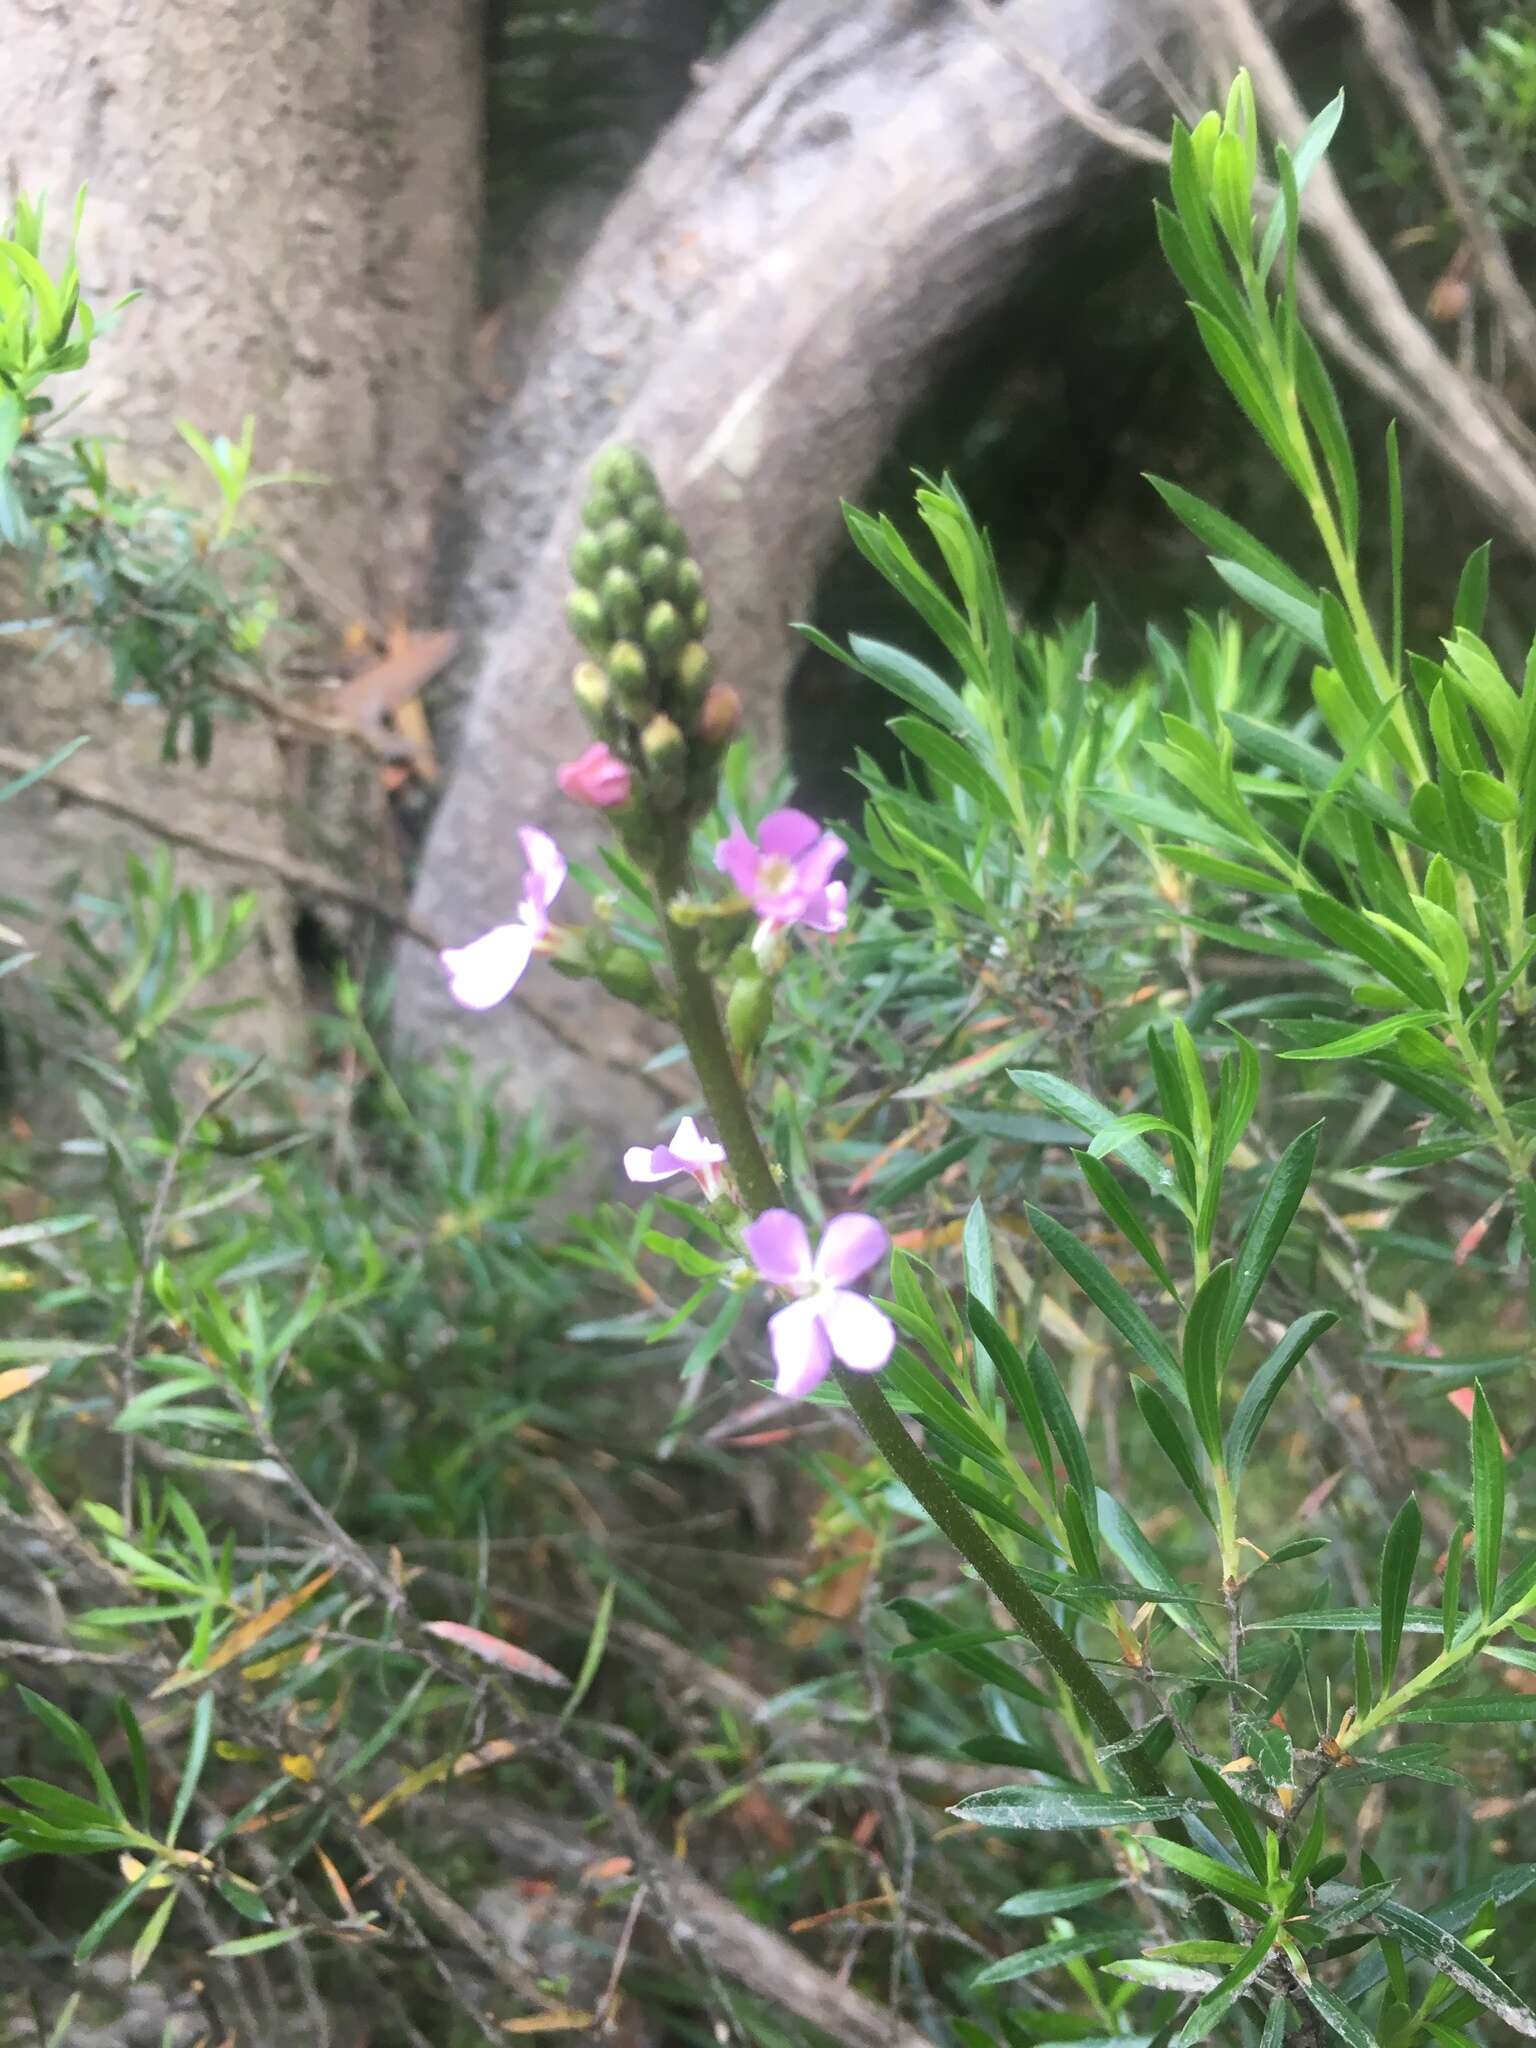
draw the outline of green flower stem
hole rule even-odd
[[[773,1172],[759,1139],[732,1051],[726,1036],[712,980],[699,961],[700,933],[696,928],[674,922],[668,907],[683,890],[687,873],[687,842],[679,833],[666,848],[655,870],[661,925],[673,975],[677,1019],[703,1093],[729,1158],[743,1202],[755,1215],[778,1204],[780,1196]]]
[[[1128,1742],[1137,1732],[1086,1658],[956,1495],[907,1430],[875,1378],[837,1367],[836,1380],[862,1428],[895,1474],[1036,1648],[1104,1746]],[[677,1016],[703,1094],[731,1164],[744,1205],[755,1215],[778,1204],[780,1195],[723,1028],[712,982],[698,960],[698,933],[671,921],[666,907],[680,892],[686,875],[686,844],[673,842],[658,863],[654,874],[675,987]],[[1155,1762],[1138,1745],[1121,1753],[1120,1766],[1135,1792],[1154,1799],[1168,1796],[1168,1787]],[[1202,1895],[1193,1901],[1197,1922],[1209,1938],[1227,1940],[1231,1932],[1225,1913],[1215,1899]],[[1187,1838],[1178,1820],[1160,1823],[1166,1835],[1184,1842]]]

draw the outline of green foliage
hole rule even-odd
[[[606,1880],[642,1913],[659,1836],[827,1964],[908,1995],[957,2043],[1342,2041],[1429,2048],[1536,2030],[1517,1908],[1536,1877],[1473,1799],[1519,1781],[1536,1641],[1528,1440],[1535,1145],[1529,875],[1536,830],[1536,662],[1514,676],[1483,634],[1491,567],[1475,554],[1432,651],[1405,645],[1400,492],[1375,505],[1295,295],[1300,192],[1341,120],[1338,102],[1266,169],[1246,78],[1221,112],[1177,132],[1161,237],[1218,376],[1317,529],[1324,583],[1177,485],[1158,489],[1212,554],[1213,593],[1243,608],[1151,639],[1136,673],[1101,673],[1092,616],[1049,636],[1014,619],[991,546],[952,479],[919,480],[914,531],[848,509],[852,537],[942,653],[856,637],[835,655],[891,695],[898,767],[862,762],[848,929],[755,946],[750,905],[718,886],[714,847],[765,813],[741,748],[692,760],[682,802],[640,737],[685,701],[671,611],[705,602],[640,458],[608,456],[574,558],[573,627],[605,664],[581,701],[636,777],[563,966],[621,947],[691,1055],[735,1176],[710,1198],[550,1219],[565,1160],[444,1060],[423,1071],[391,1056],[371,996],[343,978],[319,1071],[302,1085],[235,1060],[212,982],[249,934],[250,908],[187,895],[164,866],[129,869],[120,905],[83,909],[49,1000],[49,1048],[80,1085],[79,1127],[60,1156],[16,1133],[8,1172],[39,1200],[3,1232],[16,1314],[0,1347],[7,1513],[48,1555],[64,1676],[22,1699],[0,1858],[76,1857],[106,1895],[68,1925],[76,1957],[111,1937],[140,1971],[166,1942],[336,1995],[354,1939],[388,1964],[417,2035],[456,2027],[417,1923],[478,1886],[417,1804],[472,1771],[482,1796],[623,1827],[637,1864]],[[762,1405],[767,1363],[742,1225],[776,1199],[816,1225],[856,1207],[890,1228],[888,1365],[823,1381],[805,1411]],[[711,1538],[695,1588],[676,1531],[748,1456],[807,1483],[814,1531],[770,1564]],[[717,2012],[719,1956],[694,1987],[628,1955],[620,1960],[683,2039]],[[748,1627],[762,1690],[718,1667]],[[237,503],[250,442],[210,461]],[[659,1504],[664,1562],[650,1567],[639,1496]],[[864,1421],[883,1458],[849,1451],[841,1408]],[[755,2005],[742,2030],[779,2043],[788,2023]],[[1370,565],[1387,565],[1390,617],[1372,609]]]

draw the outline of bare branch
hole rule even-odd
[[[1420,142],[1471,249],[1489,297],[1504,324],[1511,345],[1527,367],[1536,373],[1536,308],[1517,275],[1506,244],[1491,214],[1474,192],[1459,140],[1393,0],[1347,0],[1368,52]]]
[[[1434,444],[1531,553],[1536,553],[1536,472],[1509,438],[1482,388],[1446,356],[1403,298],[1396,279],[1352,209],[1326,157],[1315,168],[1305,195],[1308,214],[1333,256],[1341,281],[1419,396],[1415,416],[1433,415],[1440,423]],[[1260,98],[1283,139],[1295,146],[1308,120],[1284,64],[1250,0],[1190,0],[1193,18],[1223,30],[1237,60],[1249,70]]]

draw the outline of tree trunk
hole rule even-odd
[[[437,502],[451,463],[473,315],[479,184],[480,38],[477,1],[285,0],[75,0],[64,8],[18,3],[9,10],[0,94],[0,165],[9,192],[46,190],[61,232],[77,185],[90,181],[80,263],[88,294],[100,308],[131,288],[143,294],[94,352],[79,424],[123,440],[117,469],[206,491],[174,427],[184,417],[206,432],[238,434],[243,414],[256,414],[258,469],[319,471],[325,483],[267,493],[251,507],[327,612],[329,639],[346,619],[385,619],[413,608],[425,583]],[[276,849],[318,811],[351,814],[358,795],[380,801],[372,766],[353,760],[318,769],[331,783],[319,805],[311,782],[299,802],[265,726],[221,724],[210,769],[158,765],[159,713],[110,705],[103,663],[6,647],[0,738],[36,753],[87,730],[92,775],[209,832]],[[110,883],[133,833],[79,810],[46,828],[46,865],[55,875],[76,864]],[[252,962],[246,993],[295,993],[291,908],[280,890],[262,884],[267,959]],[[53,805],[43,792],[0,808],[0,858],[13,876]],[[181,856],[182,878],[227,890],[230,872]],[[35,897],[49,878],[27,861],[27,890]]]
[[[839,532],[838,497],[856,496],[929,379],[942,346],[1005,296],[1043,230],[1084,200],[1084,168],[1114,159],[1069,119],[989,29],[960,8],[894,0],[830,10],[818,0],[780,0],[680,114],[620,200],[548,325],[533,362],[480,448],[468,486],[478,534],[456,622],[467,631],[472,689],[457,767],[429,837],[414,902],[420,920],[457,941],[507,917],[519,891],[515,824],[536,821],[585,854],[591,835],[553,793],[553,767],[584,739],[565,684],[575,653],[564,623],[565,563],[591,454],[613,437],[645,447],[691,537],[709,583],[717,671],[741,691],[770,745],[796,643],[790,631]],[[584,986],[572,991],[535,967],[522,998],[473,1021],[455,1015],[429,958],[400,959],[400,1019],[419,1037],[451,1034],[512,1075],[524,1100],[563,1096],[610,1137],[637,1113],[637,1101],[602,1083],[535,1019],[534,1003],[611,1061],[632,1045],[630,1015]],[[1072,7],[1001,6],[998,29],[1025,36],[1084,92],[1124,112],[1162,101],[1143,60],[1170,24],[1147,0],[1082,0]]]

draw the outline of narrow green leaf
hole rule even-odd
[[[1301,1133],[1288,1147],[1272,1171],[1255,1209],[1235,1263],[1219,1341],[1222,1363],[1229,1359],[1308,1185],[1315,1161],[1321,1128],[1320,1122]]]
[[[1002,1901],[994,1910],[998,1918],[1032,1918],[1069,1912],[1074,1908],[1097,1901],[1122,1889],[1127,1881],[1121,1878],[1087,1880],[1075,1883],[1019,1892]]]
[[[1291,1324],[1245,1388],[1226,1438],[1225,1460],[1229,1478],[1234,1488],[1239,1484],[1260,1431],[1287,1379],[1315,1340],[1338,1321],[1333,1311],[1319,1310],[1306,1313]]]
[[[1471,1449],[1473,1472],[1473,1521],[1475,1570],[1480,1609],[1485,1618],[1493,1614],[1504,1531],[1506,1482],[1504,1455],[1499,1430],[1480,1382],[1474,1386],[1474,1405],[1471,1423]]]
[[[1242,1957],[1218,1986],[1199,2003],[1175,2038],[1174,2048],[1190,2048],[1207,2039],[1243,1994],[1244,1989],[1272,1951],[1280,1923],[1277,1916],[1266,1923]],[[1281,2011],[1283,2026],[1283,2007],[1277,2006],[1271,2010]]]
[[[1054,1463],[1049,1434],[1026,1364],[1013,1342],[988,1306],[970,1295],[967,1302],[967,1315],[974,1337],[990,1359],[1019,1418],[1025,1425],[1041,1469],[1054,1491]]]
[[[1158,1859],[1195,1883],[1244,1908],[1265,1907],[1269,1904],[1266,1887],[1257,1880],[1189,1846],[1153,1835],[1141,1838],[1141,1846]]]
[[[1383,1901],[1377,1908],[1377,1916],[1407,1948],[1424,1958],[1481,2005],[1497,2014],[1504,2024],[1527,2038],[1536,2037],[1536,2013],[1472,1948],[1428,1918],[1394,1901]]]
[[[1096,1485],[1088,1452],[1074,1414],[1052,1364],[1039,1342],[1031,1346],[1028,1361],[1030,1380],[1042,1413],[1060,1452],[1071,1489],[1075,1489],[1093,1545],[1097,1550]],[[1085,1561],[1077,1560],[1081,1570]]]
[[[1165,1338],[1102,1263],[1055,1219],[1028,1202],[1023,1206],[1032,1226],[1049,1253],[1089,1298],[1182,1407],[1186,1401],[1182,1371]]]
[[[1221,1405],[1222,1372],[1227,1354],[1221,1349],[1221,1335],[1233,1278],[1233,1266],[1225,1261],[1211,1272],[1194,1300],[1186,1325],[1183,1347],[1183,1366],[1189,1406],[1204,1448],[1214,1464],[1222,1454]]]
[[[1128,1930],[1122,1927],[1061,1937],[1038,1947],[999,1959],[976,1972],[968,1982],[971,1990],[1015,1982],[1090,1956],[1119,1945],[1126,1939]]]
[[[178,1889],[173,1886],[159,1903],[134,1942],[130,1956],[129,1976],[131,1981],[137,1981],[147,1966],[160,1942],[178,1899]]]
[[[1192,1497],[1204,1518],[1214,1527],[1216,1517],[1196,1457],[1177,1414],[1156,1385],[1139,1377],[1133,1377],[1131,1384],[1133,1398],[1146,1426]]]
[[[166,1838],[167,1846],[174,1846],[196,1791],[206,1759],[211,1736],[214,1706],[213,1691],[204,1691],[198,1699],[191,1718],[187,1752]]]
[[[1346,2048],[1378,2048],[1376,2037],[1358,2015],[1314,1977],[1302,1987],[1303,1995],[1335,2035],[1346,2043]]]
[[[1456,1633],[1459,1619],[1460,1595],[1467,1531],[1466,1522],[1458,1521],[1446,1553],[1446,1565],[1442,1593],[1442,1625],[1443,1649],[1449,1649]]]
[[[1409,1495],[1392,1523],[1384,1543],[1380,1573],[1380,1636],[1381,1690],[1383,1695],[1391,1689],[1396,1671],[1404,1619],[1407,1614],[1422,1535],[1422,1518],[1414,1495]]]
[[[1141,1798],[1079,1786],[1008,1786],[969,1795],[947,1810],[953,1816],[990,1829],[1006,1831],[1091,1829],[1179,1818],[1198,1808],[1203,1802],[1166,1797]]]
[[[562,1726],[571,1718],[590,1689],[600,1667],[607,1643],[617,1589],[617,1579],[609,1579],[600,1597],[582,1663],[560,1717]]]
[[[1177,1303],[1179,1299],[1178,1289],[1150,1233],[1142,1223],[1113,1172],[1104,1162],[1085,1150],[1078,1150],[1073,1157],[1108,1220],[1132,1246],[1169,1296]]]

